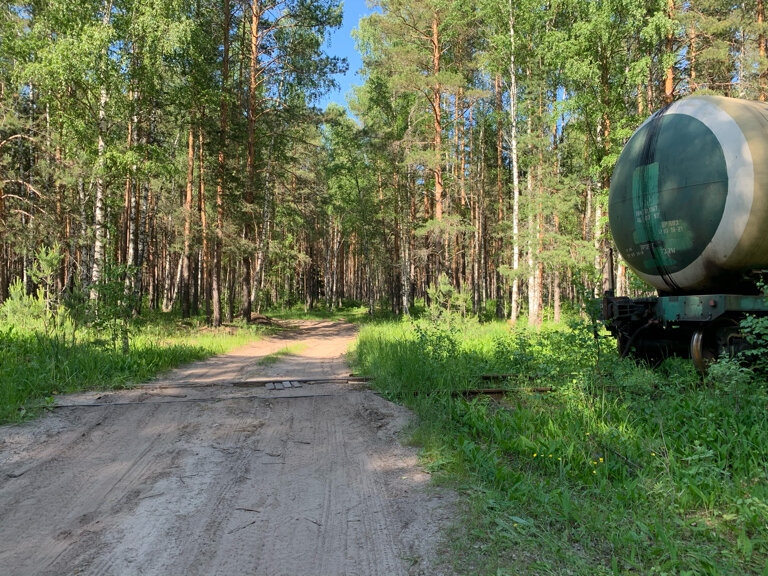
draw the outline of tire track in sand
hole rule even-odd
[[[63,574],[131,576],[258,575],[370,576],[449,573],[436,560],[440,531],[452,514],[445,493],[431,490],[412,450],[402,447],[395,438],[409,417],[406,411],[365,390],[338,383],[306,384],[300,392],[260,390],[246,398],[233,395],[232,382],[253,378],[329,378],[349,375],[342,355],[355,336],[355,328],[344,323],[307,322],[293,338],[285,334],[218,358],[188,366],[143,389],[109,393],[107,406],[103,396],[83,394],[65,403],[94,405],[59,410],[34,423],[0,428],[0,564],[7,575]],[[302,351],[268,367],[258,365],[258,359],[297,340],[305,344]],[[162,391],[170,398],[202,399],[207,401],[153,403],[147,389]]]

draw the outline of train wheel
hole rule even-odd
[[[706,374],[708,365],[715,360],[717,353],[717,346],[712,344],[711,338],[706,338],[704,330],[696,330],[692,335],[690,347],[690,354],[693,362],[696,368],[702,376]]]

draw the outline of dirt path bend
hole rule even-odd
[[[301,576],[445,574],[434,562],[439,533],[450,517],[448,498],[428,486],[428,475],[418,467],[414,451],[400,446],[395,436],[408,421],[408,412],[352,382],[342,354],[356,335],[354,326],[342,323],[302,322],[296,330],[178,370],[139,389],[101,394],[87,393],[58,398],[62,406],[36,422],[0,428],[0,573],[10,576],[45,575],[200,575]],[[296,352],[275,363],[259,362],[264,356],[292,345]]]

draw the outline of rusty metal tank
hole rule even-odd
[[[754,281],[749,276],[753,270],[768,268],[768,104],[715,96],[692,96],[676,102],[650,117],[633,135],[619,157],[612,177],[609,200],[609,221],[615,243],[623,258],[636,273],[664,294],[740,293],[754,291]]]

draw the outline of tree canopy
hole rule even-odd
[[[336,0],[28,0],[3,2],[0,19],[0,302],[8,297],[10,284],[20,280],[31,294],[39,280],[33,273],[38,255],[53,248],[60,257],[50,291],[99,305],[99,284],[119,280],[136,315],[145,307],[205,314],[213,324],[278,305],[338,306],[345,298],[407,314],[418,299],[430,300],[430,287],[447,283],[470,298],[474,312],[536,322],[601,291],[611,255],[606,223],[606,196],[612,168],[625,141],[646,116],[684,95],[707,92],[763,101],[768,95],[763,0],[735,4],[712,0],[556,0],[546,3],[480,0],[379,0],[354,33],[363,59],[362,82],[349,97],[349,109],[315,107],[347,67],[344,56],[328,53],[326,41],[341,24],[342,4]],[[619,293],[643,290],[617,259]]]

